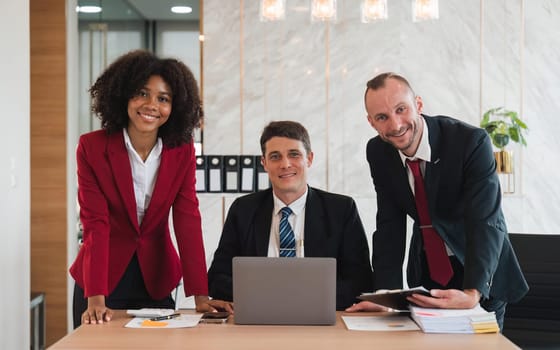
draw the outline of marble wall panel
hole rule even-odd
[[[359,10],[355,2],[347,1],[340,4],[343,15],[338,22],[332,27],[329,44],[330,64],[329,96],[330,116],[330,127],[329,136],[330,150],[329,154],[330,190],[355,196],[368,194],[374,196],[373,186],[366,159],[365,150],[367,141],[377,134],[367,121],[364,100],[366,82],[383,71],[401,71],[399,64],[399,48],[398,44],[400,16],[389,7],[389,20],[372,23],[361,23]]]
[[[242,152],[241,145],[241,138],[240,81],[241,77],[240,66],[240,27],[241,11],[238,1],[221,1],[209,0],[204,2],[204,11],[202,19],[204,23],[203,74],[204,85],[203,87],[205,115],[204,126],[204,141],[203,150],[205,154],[238,154]]]
[[[480,3],[471,1],[439,1],[440,15],[438,20],[419,22],[412,22],[407,15],[402,19],[399,31],[400,35],[399,46],[400,44],[399,60],[403,73],[409,80],[417,94],[423,97],[425,113],[433,115],[439,114],[448,115],[472,123],[478,123],[479,81],[480,31]],[[408,13],[407,9],[410,5],[410,1],[400,1],[402,13]]]
[[[269,25],[275,23],[265,23],[259,21],[259,7],[250,1],[244,1],[243,14],[243,22],[242,62],[243,66],[242,83],[243,87],[242,94],[242,104],[243,152],[247,154],[260,154],[259,136],[264,126],[268,121],[269,116],[267,115],[266,104],[267,92],[265,88],[267,82],[270,78],[267,71],[268,67],[268,57],[267,50],[263,51],[271,44],[268,40]]]
[[[315,158],[310,174],[310,183],[315,186],[359,198],[359,205],[367,231],[372,232],[375,219],[375,195],[365,156],[365,144],[376,133],[366,121],[363,97],[366,81],[382,71],[396,71],[408,77],[417,94],[422,95],[426,114],[446,114],[478,126],[483,111],[498,104],[520,111],[531,129],[528,148],[513,147],[516,159],[515,194],[504,196],[503,206],[511,232],[558,232],[560,224],[554,217],[560,208],[560,186],[551,173],[550,163],[559,157],[553,152],[558,148],[560,139],[554,135],[560,85],[560,77],[556,69],[560,60],[560,20],[560,5],[553,0],[529,2],[521,0],[475,1],[450,0],[440,2],[440,18],[435,21],[413,23],[411,17],[411,2],[407,0],[390,1],[388,20],[361,24],[358,1],[339,1],[339,15],[336,24],[310,23],[308,0],[287,0],[288,9],[285,21],[263,23],[258,20],[258,1],[228,2],[205,0],[205,30],[207,38],[204,54],[205,79],[204,84],[207,117],[205,133],[205,152],[223,153],[227,152],[260,153],[258,139],[263,128],[270,120],[293,119],[302,122],[310,131]]]
[[[481,46],[482,50],[481,69],[481,108],[480,117],[487,109],[501,106],[519,112],[521,108],[521,78],[522,68],[521,64],[522,30],[521,0],[484,1],[481,26]]]
[[[560,183],[556,174],[558,170],[560,139],[556,133],[559,129],[558,111],[560,107],[560,54],[560,2],[553,0],[541,0],[533,2],[524,1],[524,26],[523,89],[524,93],[523,114],[529,125],[528,146],[523,153],[523,190],[525,210],[517,213],[525,219],[521,231],[539,233],[560,232],[560,221],[557,216],[560,211]]]

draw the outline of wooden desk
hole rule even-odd
[[[66,336],[49,348],[53,350],[66,349],[159,349],[234,350],[245,350],[306,349],[310,350],[349,349],[403,349],[456,350],[467,349],[471,350],[496,349],[520,349],[501,334],[458,335],[452,334],[425,334],[420,331],[371,332],[367,331],[348,331],[340,317],[342,313],[337,313],[337,322],[335,326],[259,326],[235,325],[231,319],[225,324],[201,324],[193,328],[171,329],[128,329],[123,326],[130,320],[123,311],[118,311],[111,322],[101,325],[84,325]]]

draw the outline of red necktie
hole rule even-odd
[[[430,278],[445,287],[453,275],[451,264],[443,241],[431,224],[423,178],[420,171],[419,160],[412,161],[407,159],[407,163],[414,177],[415,199],[424,244],[424,248],[428,265],[430,272]]]

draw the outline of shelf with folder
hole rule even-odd
[[[270,187],[270,181],[268,175],[260,161],[260,156],[256,156],[255,158],[256,166],[256,190],[258,191],[266,189]]]
[[[257,167],[257,163],[261,164],[260,163],[259,156],[245,155],[240,155],[240,163],[239,186],[240,192],[254,192],[257,188],[257,179],[256,175]]]
[[[248,193],[263,190],[270,187],[270,182],[266,173],[260,161],[261,155],[200,155],[196,157],[196,191],[199,193],[209,192],[210,193]]]
[[[207,190],[207,181],[206,177],[207,171],[206,157],[204,156],[198,155],[200,156],[196,156],[196,170],[195,174],[196,178],[196,191],[199,192],[206,192]]]
[[[206,176],[207,192],[222,192],[223,186],[223,172],[222,168],[223,164],[223,156],[219,155],[209,155],[206,162],[207,164],[207,172]]]
[[[240,174],[240,156],[236,155],[223,155],[223,184],[222,191],[228,193],[235,193],[240,192],[239,182]]]

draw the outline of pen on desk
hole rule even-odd
[[[170,315],[164,316],[162,316],[151,318],[150,321],[159,321],[171,319],[176,317],[180,316],[180,313],[175,313]]]

